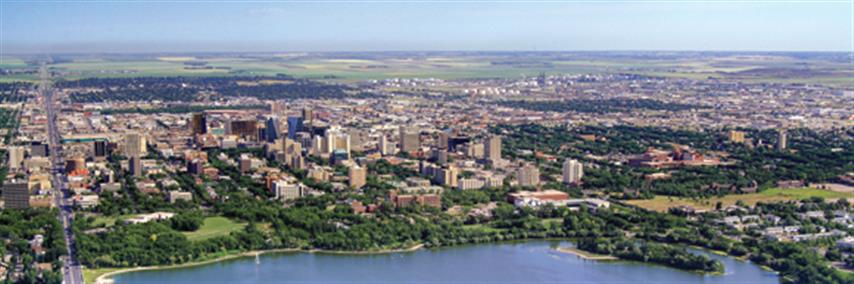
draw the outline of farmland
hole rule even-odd
[[[649,52],[636,54],[615,52],[586,53],[558,52],[527,52],[511,53],[489,52],[401,52],[397,53],[300,53],[180,55],[70,56],[61,59],[53,65],[53,70],[64,75],[67,80],[95,77],[198,76],[269,76],[285,74],[297,77],[327,80],[345,83],[388,78],[427,78],[450,79],[495,78],[515,78],[538,75],[542,72],[557,74],[627,73],[653,76],[702,80],[709,78],[752,82],[813,83],[843,86],[854,86],[850,78],[854,73],[843,59],[827,55],[776,54],[772,56],[707,53],[663,53]],[[15,70],[30,68],[24,58],[4,57],[0,68]],[[0,74],[0,81],[35,81],[35,76],[19,73]]]

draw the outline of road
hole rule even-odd
[[[55,94],[50,82],[50,75],[45,64],[40,67],[40,78],[39,91],[44,100],[48,118],[48,125],[50,152],[52,164],[52,183],[54,187],[53,193],[56,205],[60,213],[58,217],[63,226],[67,252],[67,256],[64,261],[63,272],[63,279],[65,284],[84,284],[83,274],[77,258],[76,244],[72,227],[73,215],[69,192],[66,186],[63,174],[63,159],[61,154],[62,148],[60,144],[60,135],[56,126],[57,116],[55,108],[56,103],[54,95]]]

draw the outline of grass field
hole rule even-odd
[[[84,281],[84,283],[91,284],[95,283],[96,279],[100,276],[108,273],[120,270],[125,268],[99,268],[95,269],[84,269],[82,270]]]
[[[204,223],[198,230],[191,232],[186,232],[184,233],[190,241],[194,241],[203,240],[219,236],[224,236],[235,231],[241,230],[247,225],[242,223],[238,223],[224,217],[209,217],[204,219]]]
[[[827,199],[854,198],[854,193],[844,193],[811,188],[789,189],[772,188],[759,193],[732,195],[727,195],[723,197],[718,197],[706,199],[692,199],[677,197],[661,196],[657,196],[653,199],[647,200],[632,200],[627,203],[647,209],[662,212],[666,212],[669,208],[681,206],[692,206],[698,209],[705,209],[709,210],[714,209],[717,202],[721,202],[724,207],[735,204],[739,200],[748,205],[752,206],[759,202],[788,201],[797,200],[801,200],[813,197],[821,197]]]

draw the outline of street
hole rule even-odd
[[[56,117],[54,91],[51,86],[50,79],[50,74],[45,63],[40,67],[40,80],[39,91],[44,100],[48,118],[48,124],[50,152],[52,167],[52,182],[54,189],[53,193],[56,207],[58,208],[60,213],[58,217],[63,226],[67,252],[68,255],[64,262],[63,273],[64,283],[73,284],[83,284],[84,282],[82,271],[76,256],[77,253],[75,239],[73,234],[72,225],[73,218],[72,205],[69,200],[70,195],[65,186],[63,175],[63,164],[61,152],[60,137],[56,124]]]

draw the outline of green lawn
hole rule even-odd
[[[836,199],[843,198],[854,199],[854,193],[844,193],[812,188],[786,189],[772,188],[759,193],[745,194],[733,194],[722,197],[717,197],[705,199],[695,199],[676,197],[660,196],[647,200],[632,200],[627,203],[647,209],[656,211],[665,212],[671,208],[685,205],[697,208],[710,210],[714,208],[717,202],[721,202],[724,207],[735,204],[737,201],[741,201],[750,206],[752,206],[759,202],[787,201],[796,200],[801,200],[813,197],[821,197],[825,199]]]
[[[187,238],[192,241],[204,240],[215,237],[227,235],[235,231],[241,230],[247,225],[242,223],[238,223],[224,217],[209,217],[204,219],[204,223],[198,230],[191,232],[186,232],[184,233]]]
[[[85,283],[91,284],[96,282],[94,281],[100,276],[104,274],[123,269],[125,268],[99,268],[97,269],[83,269],[82,271],[84,280],[84,284]]]

